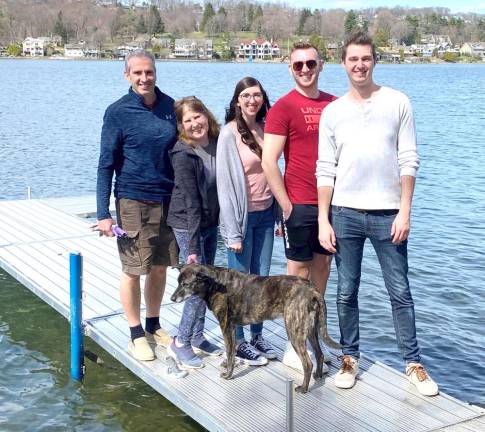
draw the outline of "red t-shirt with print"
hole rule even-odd
[[[322,111],[329,103],[337,99],[337,97],[321,91],[318,99],[312,99],[303,95],[296,90],[293,90],[286,95],[279,99],[270,110],[266,118],[265,133],[283,136],[287,137],[284,150],[285,165],[284,182],[291,204],[318,204],[315,170],[318,153],[319,123]]]

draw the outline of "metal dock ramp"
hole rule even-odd
[[[84,294],[84,318],[88,335],[107,351],[157,391],[210,431],[284,431],[286,427],[286,385],[284,380],[289,377],[300,383],[302,375],[286,367],[280,361],[271,361],[268,366],[255,368],[238,366],[233,380],[225,381],[219,377],[219,359],[205,358],[206,367],[190,373],[186,378],[177,379],[168,374],[163,359],[147,362],[137,362],[126,351],[129,336],[128,327],[122,311],[118,293],[120,266],[114,239],[100,238],[89,230],[89,223],[76,215],[88,215],[94,207],[94,196],[52,200],[0,201],[0,266],[65,317],[69,319],[69,251],[80,251],[84,258],[83,286]],[[401,432],[434,431],[485,431],[485,410],[462,402],[445,394],[430,398],[420,396],[408,382],[404,375],[382,364],[363,357],[358,382],[352,390],[339,390],[333,384],[333,377],[338,369],[339,364],[335,355],[329,373],[322,381],[310,381],[310,392],[304,395],[296,394],[294,399],[295,431],[359,431],[397,431]],[[160,314],[162,326],[175,335],[183,305],[164,302]],[[266,323],[267,337],[277,349],[281,359],[287,336],[281,321]],[[208,312],[206,324],[206,333],[210,339],[222,344],[222,338],[216,319]],[[165,300],[174,289],[176,282],[176,271],[169,271]]]

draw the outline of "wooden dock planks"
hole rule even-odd
[[[121,308],[118,291],[120,267],[115,240],[99,237],[89,229],[90,222],[75,215],[79,214],[92,216],[94,212],[94,197],[46,200],[0,201],[0,266],[67,318],[69,318],[69,251],[82,252],[84,260],[83,284],[84,294],[84,316],[87,334],[112,355],[156,390],[209,430],[220,431],[283,431],[286,425],[285,408],[285,380],[289,377],[300,383],[302,375],[277,361],[271,361],[268,366],[256,368],[237,366],[234,380],[226,381],[219,377],[220,358],[205,358],[206,367],[190,373],[186,378],[176,379],[167,374],[164,349],[157,349],[158,360],[151,362],[137,362],[126,351],[129,334],[128,327]],[[333,377],[340,366],[335,354],[328,376],[318,382],[311,381],[309,394],[295,396],[295,430],[300,431],[454,431],[485,431],[485,410],[464,403],[444,394],[431,398],[422,397],[407,381],[403,374],[363,356],[358,382],[352,390],[337,389],[333,384]],[[175,335],[184,305],[169,303],[169,296],[176,286],[176,270],[170,270],[161,315],[162,325]],[[286,333],[281,320],[265,323],[266,336],[278,351],[280,361],[286,342]],[[206,335],[214,341],[222,345],[222,337],[216,320],[209,311],[206,321]]]

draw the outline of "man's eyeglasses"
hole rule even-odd
[[[259,101],[263,98],[263,94],[261,93],[256,93],[252,94],[248,93],[244,93],[240,94],[240,96],[243,101],[249,101],[252,97],[255,101]]]
[[[304,64],[310,70],[314,69],[316,68],[318,63],[317,60],[315,60],[311,59],[304,62],[302,61],[296,61],[292,63],[292,67],[295,72],[299,72],[302,71]]]

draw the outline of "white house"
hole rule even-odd
[[[176,39],[175,42],[174,52],[174,56],[180,58],[212,58],[213,50],[213,43],[211,39],[200,40],[196,39]]]
[[[465,42],[460,49],[460,54],[465,55],[481,57],[483,59],[485,59],[485,42],[479,42],[475,43],[469,42]]]
[[[84,50],[84,46],[79,44],[71,44],[69,45],[65,45],[64,50],[64,55],[65,57],[74,58],[81,58],[85,57]]]
[[[46,38],[38,38],[28,37],[22,42],[23,54],[25,56],[35,57],[38,56],[43,56],[46,54],[47,46]]]
[[[271,42],[261,38],[251,40],[241,40],[237,55],[238,58],[268,59],[280,56],[280,50],[277,44]]]

